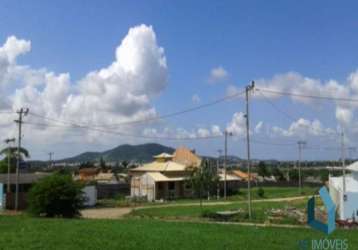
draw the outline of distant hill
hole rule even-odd
[[[173,153],[176,149],[159,144],[153,143],[146,143],[148,144],[134,145],[124,144],[109,150],[101,152],[86,152],[73,157],[67,158],[60,160],[55,161],[57,162],[76,163],[80,162],[95,161],[99,160],[101,156],[107,162],[127,161],[144,162],[148,162],[152,160],[154,155],[159,154],[163,152],[169,153]]]

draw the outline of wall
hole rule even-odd
[[[358,213],[357,215],[358,209],[358,193],[351,192],[347,192],[347,200],[348,201],[344,202],[344,210],[343,217],[346,219],[352,219],[353,215],[353,213],[356,219],[358,218]]]
[[[147,174],[144,174],[140,176],[133,176],[131,179],[131,197],[142,197],[147,196],[147,200],[149,201],[153,201],[155,199],[154,195],[155,183],[153,179]]]
[[[85,206],[95,206],[97,202],[97,190],[96,186],[92,185],[94,186],[87,186],[82,189],[83,193],[84,191],[84,196],[86,200],[84,203]]]

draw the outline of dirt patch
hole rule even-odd
[[[132,211],[132,208],[90,208],[92,209],[87,209],[81,210],[81,214],[83,218],[94,219],[116,219],[120,218],[129,213]]]

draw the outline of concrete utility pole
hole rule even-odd
[[[232,133],[227,131],[226,129],[224,133],[225,137],[225,141],[224,154],[224,198],[226,201],[227,197],[227,138],[228,136],[232,136]]]
[[[16,172],[16,185],[15,204],[15,208],[16,212],[18,210],[19,188],[19,172],[21,156],[20,154],[21,144],[21,132],[23,120],[22,120],[24,115],[25,116],[28,114],[29,110],[28,108],[22,108],[17,112],[19,115],[19,119],[14,122],[18,124],[19,131],[18,136],[17,161]]]
[[[251,221],[252,216],[251,205],[251,173],[250,146],[250,134],[249,129],[250,131],[249,122],[249,92],[254,89],[255,85],[255,82],[253,81],[252,80],[251,85],[246,86],[245,90],[246,94],[246,112],[245,116],[246,120],[246,129],[247,149],[247,159],[248,179],[248,208],[249,218]]]
[[[49,157],[49,168],[51,168],[53,164],[52,165],[52,161],[53,157],[52,157],[54,154],[54,152],[50,152],[48,153]]]
[[[15,138],[9,138],[5,140],[5,142],[8,146],[7,145],[8,149],[8,165],[7,182],[7,193],[10,193],[11,191],[11,186],[10,179],[11,171],[10,162],[11,164],[10,160],[11,150],[10,142],[15,142]]]
[[[345,202],[346,200],[346,174],[345,157],[345,149],[344,132],[342,128],[341,137],[341,158],[342,162],[343,178],[343,196]]]
[[[304,141],[299,141],[297,142],[298,146],[298,154],[299,152],[298,159],[298,165],[299,181],[299,194],[303,193],[302,192],[302,184],[301,169],[301,165],[302,151],[304,147],[306,144],[306,142]]]
[[[219,156],[217,160],[217,174],[219,177],[219,181],[217,185],[217,199],[221,198],[220,197],[220,177],[219,175],[220,171],[219,167],[220,169],[220,158],[222,154],[222,150],[220,149],[218,150]]]

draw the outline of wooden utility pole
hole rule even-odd
[[[253,81],[252,80],[251,85],[246,86],[245,90],[246,94],[246,115],[245,113],[246,121],[246,131],[247,151],[247,159],[248,179],[248,210],[249,217],[250,221],[252,217],[251,204],[251,173],[250,144],[250,138],[249,115],[249,92],[254,89],[255,85],[255,82]]]
[[[21,151],[21,136],[22,138],[21,132],[23,120],[22,120],[24,115],[25,116],[28,114],[29,110],[28,108],[22,108],[17,112],[19,115],[19,119],[14,121],[18,124],[18,140],[17,157],[16,176],[16,185],[15,204],[15,208],[16,212],[18,210],[19,192],[19,172],[21,156],[20,149]]]

